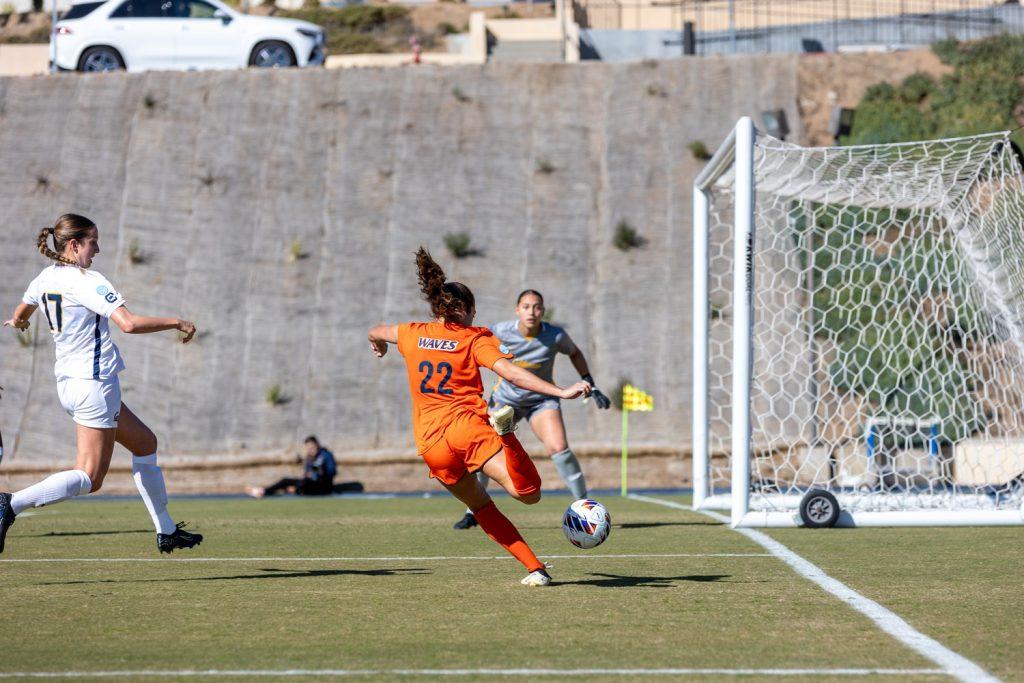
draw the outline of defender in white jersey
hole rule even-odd
[[[516,311],[517,319],[495,323],[490,329],[502,343],[502,350],[513,353],[513,364],[528,370],[547,382],[553,382],[553,370],[556,357],[560,353],[568,356],[584,382],[591,386],[591,397],[599,409],[610,408],[610,400],[596,388],[584,355],[563,329],[543,321],[545,309],[542,295],[534,289],[522,291],[517,299]],[[488,404],[492,415],[492,423],[500,434],[515,429],[518,422],[525,418],[545,447],[574,498],[587,498],[586,483],[578,459],[569,446],[558,399],[526,390],[500,380],[492,391]],[[454,524],[454,529],[466,529],[477,525],[477,520],[468,509],[463,518]],[[480,481],[485,489],[489,480],[482,472],[477,472]]]
[[[118,374],[125,366],[120,353],[110,336],[109,321],[113,320],[121,330],[132,335],[173,329],[184,333],[183,343],[190,341],[196,330],[192,322],[171,318],[155,318],[132,314],[125,306],[125,300],[99,272],[88,270],[99,251],[97,226],[87,218],[74,214],[64,214],[52,228],[44,228],[36,241],[40,253],[56,262],[46,268],[30,283],[12,318],[2,324],[21,330],[28,329],[30,316],[40,307],[55,344],[55,373],[60,403],[76,423],[77,455],[75,468],[52,475],[43,481],[15,493],[0,493],[0,553],[4,550],[5,534],[20,512],[99,490],[109,467],[115,441],[133,453],[133,478],[157,529],[157,548],[163,553],[200,544],[203,536],[185,531],[168,515],[166,487],[156,457],[157,445],[154,433],[122,403]],[[56,251],[49,249],[48,239],[52,238]]]

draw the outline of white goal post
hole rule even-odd
[[[911,143],[806,149],[759,133],[747,116],[739,121],[693,184],[693,507],[731,509],[732,526],[899,526],[1024,524],[1024,190],[1021,153],[1005,133]]]

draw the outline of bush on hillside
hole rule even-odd
[[[384,28],[388,24],[408,17],[410,11],[407,7],[396,5],[351,5],[339,8],[323,7],[315,7],[279,12],[277,16],[285,16],[315,23],[323,27],[328,31],[349,31],[366,33]]]
[[[921,217],[908,209],[865,208],[819,204],[809,201],[794,204],[789,222],[796,233],[793,239],[812,248],[813,262],[802,256],[800,269],[815,272],[813,334],[835,350],[827,369],[831,383],[838,391],[855,393],[873,405],[872,409],[889,414],[923,418],[942,415],[941,435],[949,441],[978,430],[986,423],[983,407],[973,394],[976,388],[964,362],[964,347],[987,339],[977,310],[951,274],[956,272],[960,257],[952,235],[914,234]],[[943,311],[931,317],[922,317],[921,311]]]
[[[339,33],[332,35],[328,35],[327,49],[329,54],[360,54],[385,53],[389,51],[377,38],[371,35],[356,33]]]
[[[0,43],[17,44],[35,44],[48,43],[50,38],[50,29],[48,25],[37,27],[26,33],[11,33],[0,35]]]
[[[986,421],[964,366],[962,345],[980,341],[979,313],[947,277],[958,257],[950,236],[917,237],[915,251],[903,251],[903,245],[894,246],[884,258],[873,254],[868,245],[885,237],[888,227],[902,232],[913,228],[913,219],[902,210],[891,213],[860,209],[819,209],[812,227],[800,222],[804,229],[823,229],[822,236],[811,239],[837,241],[816,254],[816,266],[837,280],[815,294],[815,306],[825,313],[817,320],[816,334],[833,337],[844,360],[829,367],[834,385],[855,392],[893,414],[944,415],[943,434],[948,438],[980,430]],[[1024,38],[1003,35],[971,43],[944,40],[933,45],[933,52],[954,71],[938,80],[924,73],[912,74],[898,84],[880,83],[868,88],[858,105],[852,133],[840,142],[847,144],[878,144],[963,136],[1017,128],[1017,110],[1024,98]],[[915,310],[932,307],[949,295],[957,304],[948,319],[925,324],[907,309],[908,294]],[[849,235],[852,226],[859,226],[864,235]],[[847,229],[836,232],[828,229],[838,224]]]
[[[296,10],[279,12],[278,16],[300,19],[324,26],[327,36],[327,50],[329,54],[378,53],[389,51],[389,47],[407,49],[405,42],[413,31],[409,8],[397,5],[353,5],[338,8],[324,7],[306,7]]]
[[[971,43],[959,43],[952,38],[933,44],[933,50],[943,63],[953,67],[954,71],[938,80],[924,73],[912,74],[899,84],[880,83],[869,88],[858,105],[852,133],[842,140],[842,144],[871,144],[910,141],[977,134],[1017,128],[1016,109],[1024,99],[1024,87],[1020,82],[1024,77],[1024,37],[1003,35]]]

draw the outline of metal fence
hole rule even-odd
[[[684,43],[683,34],[687,26],[692,28],[696,54],[723,53],[757,53],[826,50],[868,45],[897,46],[927,44],[944,38],[973,39],[1001,33],[1024,33],[1024,11],[1017,2],[1001,3],[976,0],[574,0],[574,17],[582,28],[595,30],[664,31],[678,32],[680,51]]]

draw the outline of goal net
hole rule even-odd
[[[807,149],[762,135],[744,117],[698,178],[694,194],[694,505],[730,509],[734,526],[789,526],[801,524],[800,503],[812,489],[831,492],[841,509],[840,525],[1024,524],[1024,192],[1020,154],[1006,133],[916,143]]]

